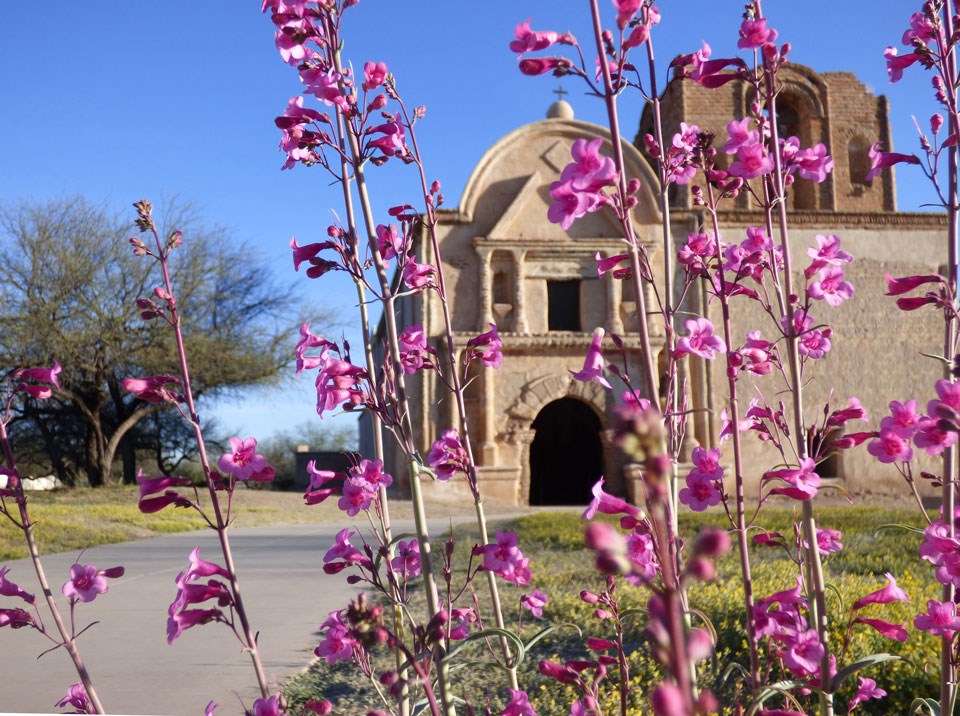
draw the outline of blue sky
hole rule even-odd
[[[335,280],[310,281],[293,271],[287,242],[294,234],[302,244],[319,239],[339,205],[337,191],[319,168],[280,172],[279,135],[272,120],[299,91],[298,77],[276,54],[270,20],[259,12],[259,0],[164,0],[160,2],[97,3],[48,0],[41,15],[33,3],[6,3],[0,31],[0,85],[5,95],[0,122],[0,201],[47,200],[77,194],[122,209],[140,198],[181,197],[195,203],[208,223],[227,226],[234,237],[256,245],[265,259],[262,271],[302,284],[305,304],[336,309],[345,323],[353,321],[352,288]],[[488,3],[363,0],[346,15],[344,57],[358,69],[368,60],[387,62],[407,103],[428,107],[418,135],[427,164],[428,178],[442,181],[448,207],[455,205],[471,171],[488,146],[516,127],[542,118],[559,80],[521,77],[508,46],[516,23],[530,17],[534,28],[573,32],[586,48],[590,35],[587,1],[514,0]],[[882,50],[889,45],[898,45],[909,16],[921,4],[886,0],[859,2],[770,0],[763,6],[772,26],[793,46],[791,59],[820,71],[852,70],[872,91],[889,95],[895,149],[908,153],[916,150],[911,113],[923,124],[934,110],[927,73],[914,66],[899,85],[888,84]],[[711,0],[662,1],[663,22],[653,35],[663,77],[670,57],[710,42],[716,58],[734,53],[742,3]],[[316,418],[311,381],[307,376],[278,388],[252,390],[242,398],[200,407],[231,431],[260,438]],[[376,206],[384,220],[386,207],[417,198],[413,170],[396,167],[370,173]],[[932,196],[918,172],[904,169],[898,176],[900,210],[917,210]],[[603,106],[571,78],[562,82],[578,119],[603,123]],[[621,101],[621,120],[628,136],[634,134],[642,103],[635,95]],[[600,0],[609,27],[614,22],[611,2]]]

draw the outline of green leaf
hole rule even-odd
[[[783,696],[793,703],[796,707],[798,711],[802,712],[803,708],[790,691],[797,688],[803,687],[817,693],[821,693],[820,689],[813,687],[806,683],[796,680],[785,680],[766,686],[761,690],[747,712],[747,716],[754,716],[766,701],[775,696]]]
[[[706,614],[700,610],[691,608],[687,610],[686,614],[690,614],[698,616],[702,622],[703,622],[711,636],[712,642],[714,646],[718,643],[718,635],[715,626]]]
[[[578,625],[568,622],[550,626],[537,633],[525,646],[525,650],[529,652],[535,644],[550,634],[559,630],[564,627],[575,629],[581,638],[583,635],[582,631]]]
[[[644,608],[630,608],[620,612],[620,618],[622,622],[626,617],[638,616],[646,616],[649,612]]]
[[[497,637],[506,639],[511,642],[515,648],[513,650],[513,658],[511,662],[501,666],[508,669],[516,667],[525,657],[526,649],[522,640],[515,634],[509,630],[492,627],[472,634],[460,641],[443,657],[442,662],[447,663],[457,654],[464,649],[467,644],[474,641],[483,640],[493,637]]]
[[[847,665],[836,674],[831,683],[831,691],[836,692],[846,679],[863,669],[877,664],[892,661],[908,661],[901,656],[884,653],[880,653],[864,657]]]
[[[838,612],[842,614],[845,610],[845,604],[842,593],[836,585],[832,583],[829,582],[825,583],[825,587],[836,595],[839,603],[839,608]]]
[[[929,698],[916,698],[911,703],[909,711],[909,716],[940,716],[940,705],[935,699]]]
[[[877,527],[874,532],[874,537],[876,537],[881,531],[895,529],[899,529],[920,534],[924,534],[924,530],[910,525],[895,523],[891,523],[887,524],[883,524]]]

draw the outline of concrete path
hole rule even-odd
[[[78,628],[94,620],[101,621],[78,639],[78,644],[105,707],[112,714],[175,716],[201,716],[208,701],[219,702],[218,716],[243,714],[240,699],[248,706],[259,696],[249,656],[242,653],[232,632],[222,624],[201,625],[187,631],[171,646],[166,643],[167,608],[175,595],[174,577],[187,566],[189,552],[199,544],[203,558],[222,563],[214,533],[207,530],[88,549],[79,561],[104,568],[125,565],[125,577],[111,581],[109,593],[77,608]],[[255,629],[261,632],[259,641],[268,678],[275,684],[305,668],[318,641],[317,629],[330,611],[345,606],[357,590],[346,585],[342,575],[330,577],[322,572],[322,558],[342,524],[315,524],[284,527],[240,528],[230,532],[243,597]],[[67,655],[61,649],[35,660],[48,644],[34,629],[0,630],[0,711],[7,713],[51,713],[69,685],[79,681]],[[57,593],[79,553],[73,552],[44,557],[44,568]],[[36,580],[29,560],[10,561],[8,578],[35,594]],[[397,523],[397,532],[411,531],[411,524]],[[431,528],[432,535],[450,522],[444,521]]]

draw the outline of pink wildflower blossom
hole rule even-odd
[[[721,496],[712,479],[706,475],[694,471],[687,475],[685,481],[687,486],[679,491],[679,501],[688,506],[695,512],[703,511],[708,507],[717,505],[721,500]]]
[[[530,19],[528,18],[525,22],[517,24],[515,31],[516,40],[512,41],[509,46],[510,50],[519,54],[518,59],[522,58],[524,53],[539,51],[549,47],[558,41],[559,35],[557,32],[549,31],[533,31],[530,27]]]
[[[754,20],[744,20],[741,25],[739,32],[740,38],[737,43],[738,49],[757,49],[761,47],[766,43],[772,43],[777,39],[778,33],[775,29],[768,29],[766,25],[767,22],[766,17]]]
[[[71,707],[75,710],[71,713],[81,714],[96,713],[89,699],[82,683],[77,683],[68,687],[67,694],[55,704],[55,708],[62,708]]]
[[[916,53],[910,53],[899,57],[897,48],[890,46],[884,52],[887,64],[887,70],[890,83],[895,83],[902,79],[903,71],[921,59],[920,55]]]
[[[784,664],[797,676],[808,676],[819,671],[819,660],[824,656],[824,648],[815,629],[810,629],[805,631],[789,635],[785,639],[787,647],[783,655]]]
[[[893,432],[905,438],[911,438],[916,432],[920,418],[917,412],[918,401],[914,399],[905,402],[893,401],[889,404],[891,415],[883,418],[880,424],[881,432],[886,431]]]
[[[704,317],[685,321],[685,326],[688,334],[678,340],[675,352],[679,355],[689,354],[712,360],[718,352],[726,352],[725,342],[718,336],[714,335],[714,328],[711,322]]]
[[[232,474],[237,480],[245,480],[266,469],[266,460],[262,454],[256,453],[257,441],[251,437],[244,439],[237,437],[230,437],[231,452],[221,455],[218,461],[218,466],[221,472]]]
[[[919,158],[913,155],[907,155],[896,153],[889,153],[880,151],[881,142],[877,142],[870,148],[868,154],[872,161],[871,168],[864,179],[867,183],[871,182],[873,178],[879,175],[883,169],[901,163],[916,164],[920,164]]]
[[[887,585],[880,589],[856,601],[851,608],[855,611],[861,609],[866,606],[872,604],[886,604],[896,602],[910,602],[909,597],[905,591],[896,584],[896,580],[891,573],[887,572],[885,576],[887,580]]]
[[[501,367],[503,358],[502,349],[502,341],[499,337],[496,325],[490,322],[489,326],[490,330],[468,340],[467,345],[469,352],[467,361],[469,362],[478,356],[485,366],[496,369]]]
[[[122,381],[123,390],[134,394],[138,399],[153,403],[170,402],[179,402],[184,399],[179,393],[175,392],[175,388],[179,387],[180,380],[173,376],[152,376],[144,378],[127,378]]]
[[[330,666],[340,660],[351,660],[354,648],[359,648],[359,644],[351,635],[343,621],[339,611],[329,612],[328,618],[321,627],[324,632],[324,638],[315,649],[315,655],[325,659]]]
[[[827,267],[822,270],[819,279],[810,284],[807,291],[810,298],[817,300],[823,300],[828,304],[835,307],[852,298],[854,291],[852,284],[844,280],[844,270],[839,267]]]
[[[886,691],[877,687],[875,680],[866,677],[858,676],[859,684],[857,693],[850,701],[848,707],[848,714],[852,712],[859,704],[871,699],[881,699],[887,696]]]
[[[430,264],[419,264],[411,257],[407,262],[403,269],[402,275],[404,283],[415,292],[419,292],[425,288],[436,286],[436,275],[437,271],[436,267]]]
[[[530,612],[535,617],[542,617],[543,610],[548,600],[548,596],[535,588],[531,593],[521,596],[521,605]]]
[[[417,577],[421,572],[421,556],[419,548],[419,542],[415,539],[398,542],[396,546],[396,555],[391,562],[391,566],[396,574],[405,580],[411,580]]]
[[[917,615],[914,620],[914,626],[918,629],[925,631],[937,637],[943,637],[947,639],[952,639],[955,633],[960,631],[960,616],[957,615],[955,602],[950,601],[942,602],[935,600],[927,600],[927,613]]]
[[[524,557],[518,546],[516,533],[509,531],[497,531],[496,536],[496,541],[480,548],[483,555],[483,568],[496,574],[506,580],[521,586],[528,586],[531,576],[528,558]]]
[[[574,379],[583,382],[594,380],[607,389],[612,389],[612,385],[604,378],[605,363],[602,352],[602,343],[605,332],[603,328],[597,327],[594,332],[582,369],[577,372],[569,371]]]
[[[382,62],[375,62],[369,61],[364,64],[364,81],[361,86],[364,90],[369,91],[377,88],[384,84],[388,71],[386,64]]]
[[[428,456],[428,463],[435,473],[438,480],[447,481],[460,472],[466,473],[469,468],[469,458],[460,438],[458,431],[451,429],[443,432],[440,439],[434,442]]]
[[[5,565],[0,570],[0,596],[15,597],[21,599],[29,604],[35,604],[35,596],[25,591],[18,585],[7,579],[5,575],[9,572],[9,568]]]
[[[426,365],[430,366],[429,360],[424,357],[429,351],[422,325],[416,324],[405,327],[398,337],[401,363],[405,374],[413,374]]]
[[[745,179],[752,179],[770,173],[773,169],[773,162],[761,142],[746,144],[739,147],[736,153],[736,160],[729,165],[729,174]]]
[[[894,431],[881,429],[878,439],[870,442],[867,447],[868,452],[875,457],[882,463],[909,462],[913,459],[914,452],[907,439],[902,435]]]
[[[537,716],[536,711],[530,703],[527,694],[521,690],[515,690],[511,688],[508,691],[511,698],[505,709],[501,712],[500,716]]]
[[[123,576],[125,569],[121,566],[99,571],[94,565],[80,565],[76,563],[70,567],[70,578],[62,587],[62,594],[72,601],[91,602],[99,595],[107,592],[109,588],[107,582],[107,578],[117,578]]]

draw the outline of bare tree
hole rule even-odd
[[[116,456],[123,455],[124,481],[134,481],[136,448],[153,444],[158,455],[168,448],[175,459],[184,448],[170,419],[143,420],[166,407],[144,402],[123,391],[121,384],[124,377],[173,373],[176,357],[172,336],[162,320],[146,322],[140,318],[135,299],[150,294],[156,282],[153,263],[134,256],[127,240],[132,233],[132,213],[122,218],[80,197],[59,201],[0,207],[0,367],[49,365],[56,359],[62,366],[60,393],[43,404],[28,402],[12,428],[14,438],[36,466],[52,470],[68,485],[85,478],[93,486],[110,483]],[[291,357],[299,309],[289,284],[279,285],[254,250],[229,239],[225,230],[204,227],[185,205],[173,203],[166,212],[166,225],[184,231],[184,245],[176,254],[173,268],[196,394],[212,395],[275,379]]]

